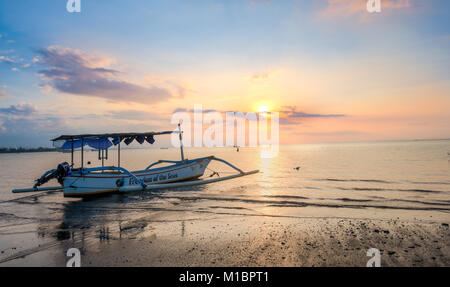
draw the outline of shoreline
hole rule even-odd
[[[53,148],[48,148],[41,147],[37,148],[0,148],[0,154],[14,154],[29,153],[48,152],[63,152],[59,149]]]

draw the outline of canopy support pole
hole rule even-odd
[[[72,138],[71,145],[71,167],[73,167],[74,163],[74,141]]]
[[[182,136],[181,124],[179,122],[178,125],[179,133],[180,147],[181,157],[181,161],[184,161],[184,153],[183,149]]]
[[[120,167],[120,141],[118,144],[118,167]]]
[[[83,169],[84,165],[84,139],[81,139],[81,170]]]

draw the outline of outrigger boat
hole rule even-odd
[[[257,173],[258,170],[245,172],[225,160],[212,156],[193,159],[185,159],[182,142],[182,130],[178,123],[178,131],[172,131],[137,133],[86,134],[78,135],[62,135],[52,140],[57,147],[60,142],[60,150],[71,150],[71,165],[65,162],[58,165],[56,169],[47,171],[37,180],[32,188],[18,189],[13,190],[14,193],[56,190],[63,190],[64,196],[78,197],[115,192],[123,192],[172,188],[212,183]],[[154,137],[160,135],[179,133],[181,161],[162,160],[149,164],[145,169],[137,171],[129,171],[120,165],[120,145],[122,141],[128,145],[135,140],[141,144],[146,141],[151,144],[155,142]],[[209,163],[214,160],[222,162],[238,172],[228,176],[204,179],[199,179],[204,173]],[[98,151],[103,166],[84,168],[84,149],[86,145]],[[108,149],[113,146],[117,146],[118,154],[118,161],[117,166],[104,166],[104,160],[107,159]],[[81,167],[74,168],[74,153],[75,149],[81,149]],[[49,187],[39,187],[52,179],[57,179],[61,186]],[[154,167],[164,163],[171,165],[161,167]]]

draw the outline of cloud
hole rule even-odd
[[[112,118],[114,119],[127,120],[145,121],[152,120],[153,120],[155,115],[154,113],[144,111],[134,110],[124,110],[120,111],[111,111],[105,115]]]
[[[42,93],[46,94],[50,94],[52,91],[52,86],[48,84],[40,84],[36,85],[38,86]]]
[[[367,13],[367,0],[328,0],[326,9],[320,12],[320,16],[343,16],[345,17],[357,14],[363,13]],[[382,11],[385,9],[396,9],[407,8],[411,7],[411,0],[381,0],[381,7]]]
[[[6,91],[2,90],[0,90],[0,98],[5,98],[9,96],[9,95]]]
[[[270,0],[249,0],[249,4],[252,6],[255,6],[264,4],[268,4],[272,1]]]
[[[256,72],[247,77],[249,78],[248,79],[252,81],[265,81],[271,79],[277,72],[277,71],[272,69],[272,70]]]
[[[392,9],[404,8],[408,8],[411,7],[411,0],[383,0],[382,3],[382,7]]]
[[[40,74],[52,87],[61,92],[74,95],[96,97],[115,101],[130,102],[135,102],[149,104],[165,100],[173,96],[169,89],[163,86],[152,85],[144,86],[129,82],[120,78],[123,74],[122,72],[107,68],[111,63],[112,59],[100,56],[87,54],[87,53],[69,48],[55,47],[48,47],[38,51],[40,60],[47,68],[39,71]]]
[[[61,130],[65,130],[65,126],[64,119],[58,116],[45,114],[41,113],[34,104],[26,103],[21,103],[0,108],[0,147],[11,146],[49,146],[50,144],[49,139],[55,136]]]
[[[178,97],[183,98],[187,93],[188,92],[196,92],[191,89],[180,83],[179,83],[172,79],[167,77],[164,77],[152,74],[149,74],[144,77],[144,83],[150,85],[155,85],[164,86],[167,90],[171,92],[172,95],[178,95]]]
[[[60,124],[61,119],[57,117],[38,117],[34,118],[20,117],[9,118],[3,119],[2,127],[4,127],[3,131],[10,133],[27,133],[32,134],[34,131],[37,136],[41,133],[46,134],[51,130],[55,130],[53,129]]]
[[[287,113],[287,116],[291,118],[328,118],[345,117],[345,115],[343,114],[321,114],[309,113],[293,111],[291,111]]]
[[[22,146],[27,147],[48,146],[52,145],[49,139],[57,136],[60,130],[65,130],[65,124],[63,119],[56,117],[36,114],[30,117],[28,116],[15,116],[3,117],[0,113],[0,147],[6,147],[8,146],[13,147]]]
[[[333,118],[346,117],[346,114],[329,114],[309,113],[297,111],[297,107],[293,106],[282,106],[283,109],[278,111],[280,115],[280,119],[285,117],[285,119],[290,118],[294,119],[297,118]],[[237,113],[240,111],[228,111],[212,109],[202,109],[201,111],[204,113],[213,112],[224,113],[229,112],[233,112]],[[177,108],[173,110],[173,113],[180,112],[195,113],[195,109]],[[245,116],[248,112],[242,112]]]
[[[173,113],[182,112],[192,113],[197,112],[195,111],[197,110],[193,109],[177,108],[173,110]],[[198,110],[199,113],[201,111],[203,113],[214,112],[225,113],[225,111],[222,111],[214,109],[201,109],[203,110]]]
[[[320,132],[295,132],[295,134],[299,135],[318,136],[346,136],[363,135],[367,135],[368,133],[363,131],[353,130],[342,130],[338,131]]]
[[[293,106],[284,106],[285,110],[280,110],[279,112],[286,117],[293,118],[329,118],[344,117],[347,115],[343,114],[327,114],[309,113],[298,111],[297,112],[297,107]]]
[[[252,80],[265,80],[269,77],[269,73],[263,73],[261,74],[253,74],[251,77]]]
[[[293,106],[283,106],[281,110],[271,112],[279,112],[279,124],[285,126],[294,125],[298,125],[307,119],[320,118],[327,119],[348,117],[344,114],[333,114],[311,113],[303,112],[297,110],[297,107]],[[225,120],[226,113],[231,112],[235,113],[235,117],[239,117],[241,112],[244,117],[250,112],[228,111],[212,109],[202,109],[202,113],[215,112],[220,113]],[[172,113],[180,113],[182,112],[190,114],[194,113],[195,109],[177,108],[172,111]],[[251,112],[252,113],[256,113],[258,119],[262,115],[256,112]]]
[[[25,116],[33,114],[37,111],[36,107],[32,104],[26,103],[21,103],[23,104],[11,105],[7,108],[0,108],[0,114],[7,115],[16,115]],[[1,92],[0,95],[1,97]]]
[[[5,54],[11,54],[15,52],[15,50],[13,49],[9,49],[5,50],[1,50],[0,53]]]
[[[0,56],[0,64],[1,62],[9,64],[13,64],[16,62],[10,58],[6,56]]]
[[[184,112],[190,112],[185,108],[177,108],[173,110],[173,113]]]
[[[310,113],[299,111],[298,111],[296,106],[285,106],[284,105],[283,110],[278,111],[280,114],[280,119],[279,121],[281,125],[291,125],[300,124],[301,119],[316,118],[340,118],[348,116],[344,114],[328,114],[314,113]]]

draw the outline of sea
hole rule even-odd
[[[59,191],[14,194],[11,189],[31,187],[36,179],[47,170],[55,168],[59,163],[70,160],[70,153],[51,152],[11,154],[0,154],[0,265],[53,248],[61,241],[83,238],[94,242],[112,238],[120,238],[123,223],[138,218],[148,212],[163,212],[158,220],[165,221],[164,212],[172,212],[171,220],[185,213],[198,213],[221,217],[237,215],[245,216],[314,217],[388,219],[413,221],[448,222],[450,217],[450,140],[421,140],[360,143],[341,143],[280,145],[278,153],[269,158],[265,157],[263,147],[220,148],[185,148],[185,157],[192,158],[212,155],[226,160],[246,171],[258,169],[258,174],[206,185],[154,191],[142,191],[123,194],[113,194],[90,199],[66,198]],[[160,159],[178,160],[181,154],[177,148],[161,149],[121,149],[121,166],[131,170],[139,170]],[[208,177],[216,172],[221,176],[232,174],[233,170],[219,162],[212,162],[203,176]],[[92,167],[100,164],[96,151],[86,151],[85,164],[90,160]],[[110,150],[106,165],[117,165],[117,151]],[[80,164],[80,152],[75,152],[75,166]],[[43,259],[35,255],[35,263]],[[54,181],[47,184],[53,186],[58,184]]]

